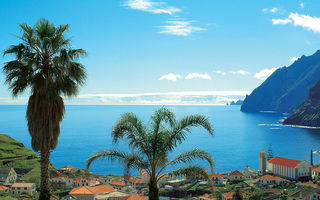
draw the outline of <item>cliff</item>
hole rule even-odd
[[[313,127],[320,127],[320,81],[318,81],[310,90],[308,98],[300,104],[296,111],[295,110],[294,114],[284,120],[283,124],[292,125],[310,126]]]
[[[296,61],[288,67],[282,67],[278,69],[248,96],[247,95],[241,107],[241,111],[248,112],[271,111],[292,113],[298,106],[308,95],[309,89],[319,80],[320,76],[320,49],[316,53],[310,56],[303,56]]]

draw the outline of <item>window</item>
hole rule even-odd
[[[24,187],[24,190],[27,190],[27,187]]]

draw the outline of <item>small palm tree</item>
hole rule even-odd
[[[144,125],[142,121],[134,113],[126,113],[122,115],[120,119],[113,128],[112,132],[113,142],[116,143],[121,139],[127,142],[133,151],[130,154],[118,149],[103,150],[94,155],[87,160],[87,170],[93,162],[99,159],[107,159],[113,161],[120,161],[124,166],[125,172],[129,173],[131,169],[142,169],[146,171],[150,177],[148,185],[149,187],[149,199],[154,200],[159,200],[158,182],[161,177],[161,173],[169,166],[176,166],[182,164],[189,164],[196,159],[202,159],[208,162],[212,171],[213,171],[214,163],[212,156],[205,151],[197,148],[181,153],[171,160],[169,161],[168,154],[173,152],[177,146],[183,142],[191,131],[191,127],[202,127],[207,130],[213,136],[213,129],[209,121],[205,116],[199,115],[189,115],[177,121],[173,112],[165,108],[161,108],[154,113],[151,117],[151,121],[149,126]],[[180,174],[201,173],[199,169],[192,166],[175,171],[176,174]]]
[[[57,27],[45,19],[40,19],[33,28],[27,24],[20,24],[23,33],[22,37],[18,37],[23,41],[20,44],[12,46],[4,51],[4,55],[10,54],[15,56],[15,59],[5,64],[3,70],[6,75],[6,83],[8,84],[13,96],[15,97],[27,90],[31,93],[28,103],[27,112],[28,129],[32,139],[32,147],[35,151],[40,152],[41,160],[41,177],[40,194],[39,199],[50,199],[48,170],[51,151],[57,147],[60,130],[60,122],[62,121],[65,111],[64,102],[62,96],[70,97],[78,95],[79,86],[84,84],[86,77],[85,67],[81,63],[75,62],[81,56],[86,55],[86,51],[82,49],[71,49],[70,39],[65,38],[65,34],[69,29],[69,25],[61,25]]]

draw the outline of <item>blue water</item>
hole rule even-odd
[[[228,172],[232,170],[242,170],[247,162],[252,169],[258,169],[258,155],[262,148],[266,151],[271,143],[274,155],[296,159],[309,161],[310,157],[310,149],[316,150],[320,150],[320,130],[295,128],[291,127],[277,126],[285,116],[281,114],[271,113],[243,113],[239,111],[239,106],[166,106],[175,112],[178,118],[185,115],[198,113],[203,114],[209,117],[215,129],[215,136],[210,136],[204,130],[199,128],[193,129],[193,134],[171,155],[171,157],[182,151],[197,147],[209,151],[214,157],[216,163],[215,172]],[[111,141],[111,129],[122,113],[127,112],[133,112],[140,116],[147,124],[151,115],[159,106],[67,106],[65,118],[61,126],[61,134],[58,147],[52,154],[51,159],[56,167],[62,167],[69,164],[79,168],[84,168],[86,160],[89,156],[101,149],[114,147]],[[27,125],[25,116],[26,106],[0,106],[0,133],[5,133],[17,140],[23,142],[26,146],[31,147],[31,139],[27,130]],[[99,161],[92,166],[91,171],[102,174],[123,174],[123,169],[120,165],[106,161]],[[320,163],[320,158],[317,154],[314,157],[314,163]],[[128,149],[124,144],[116,146],[117,148]],[[204,162],[199,162],[205,166]]]

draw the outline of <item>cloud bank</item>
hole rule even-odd
[[[224,105],[233,101],[240,99],[244,99],[246,94],[248,94],[252,91],[192,91],[190,92],[170,92],[148,93],[126,94],[84,94],[80,95],[76,98],[69,100],[65,100],[66,105]],[[9,96],[8,98],[4,97],[5,98],[0,98],[0,104],[4,105],[13,104],[26,104],[28,99],[29,98],[24,97],[13,100]]]
[[[206,30],[206,29],[192,25],[192,22],[190,21],[176,20],[172,21],[168,21],[164,22],[168,25],[160,26],[159,27],[161,30],[157,33],[162,34],[166,34],[178,36],[188,36],[195,32],[202,31]]]
[[[181,12],[181,9],[171,6],[167,5],[167,3],[163,2],[156,2],[148,0],[129,0],[122,5],[135,10],[145,11],[143,12],[149,12],[155,14],[167,14],[172,15],[176,13]]]

